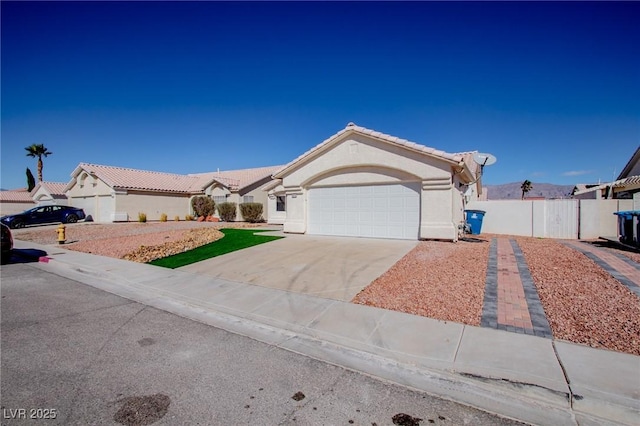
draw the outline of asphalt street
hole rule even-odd
[[[156,309],[41,270],[27,263],[12,263],[1,266],[1,424],[178,424],[227,425],[231,424],[370,425],[414,424],[457,425],[505,425],[520,424],[482,411],[392,384]]]

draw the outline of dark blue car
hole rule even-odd
[[[81,209],[69,206],[48,205],[33,208],[18,214],[5,216],[0,218],[0,222],[8,226],[13,229],[18,228],[22,228],[28,225],[55,223],[74,223],[85,218],[85,212]]]

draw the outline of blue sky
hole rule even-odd
[[[607,181],[617,176],[640,143],[640,3],[519,2],[505,3],[408,3],[90,2],[1,2],[1,186],[6,189],[26,186],[25,167],[36,173],[36,160],[26,156],[25,146],[41,142],[54,154],[45,159],[44,180],[67,182],[78,163],[85,162],[176,173],[192,173],[285,164],[338,131],[350,122],[449,152],[477,150],[494,154],[499,161],[485,171],[486,185],[528,180],[560,184]]]

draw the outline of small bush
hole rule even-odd
[[[193,216],[191,215],[186,215],[185,218],[186,221],[193,221]]]
[[[191,205],[196,216],[202,216],[206,217],[213,214],[215,210],[215,204],[212,198],[205,196],[199,196],[192,199]]]
[[[176,215],[174,218],[174,221],[179,222],[180,220],[180,216]]]
[[[147,221],[147,217],[146,213],[140,212],[138,214],[138,221],[141,223],[146,223]]]
[[[264,220],[262,216],[263,212],[263,203],[240,203],[240,211],[244,221],[252,223],[263,222]]]
[[[217,207],[219,215],[222,221],[229,222],[234,221],[236,217],[236,207],[237,207],[236,203],[229,202],[225,202],[218,205]]]
[[[167,214],[163,213],[160,216],[160,221],[163,222],[167,222]]]

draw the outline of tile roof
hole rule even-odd
[[[624,188],[628,186],[631,186],[640,184],[640,176],[636,175],[610,182],[597,185],[585,185],[579,184],[575,186],[575,190],[571,195],[580,195],[586,193],[604,189],[608,187],[616,188]]]
[[[29,202],[33,203],[33,199],[27,189],[20,189],[16,190],[12,190],[0,191],[0,202]]]
[[[191,174],[188,176],[196,176],[208,179],[214,179],[223,182],[228,182],[230,187],[236,189],[245,187],[272,175],[274,173],[284,167],[281,165],[279,166],[273,166],[257,168],[237,170],[227,171],[220,171],[207,173]]]
[[[335,134],[296,158],[274,174],[278,175],[285,170],[307,157],[328,145],[346,133],[358,133],[372,137],[415,151],[427,154],[432,156],[459,163],[465,160],[464,153],[449,153],[429,147],[404,139],[359,126],[353,123],[349,123],[346,127]]]
[[[202,192],[207,186],[216,181],[232,189],[242,188],[266,177],[271,175],[273,171],[281,168],[281,166],[267,167],[250,169],[183,175],[152,171],[84,163],[80,163],[71,176],[76,177],[83,171],[94,175],[114,189],[137,190],[164,192],[197,194]],[[73,182],[64,187],[67,191]]]
[[[191,193],[197,193],[202,190],[199,179],[190,176],[159,172],[93,164],[85,163],[80,163],[72,175],[77,178],[82,170],[98,178],[114,189],[159,191],[164,192]]]
[[[54,182],[39,182],[34,189],[31,191],[31,195],[34,195],[40,187],[44,187],[50,194],[56,198],[66,197],[65,193],[68,183]]]

